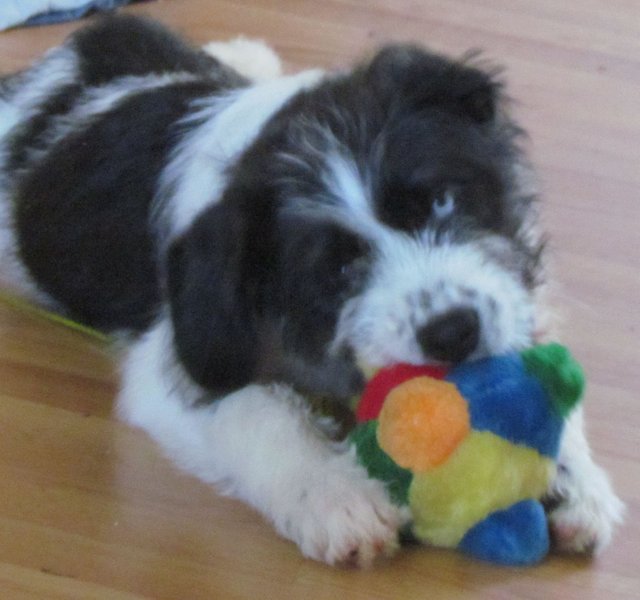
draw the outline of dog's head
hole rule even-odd
[[[534,328],[532,295],[539,278],[539,243],[532,234],[532,198],[522,187],[524,164],[518,145],[520,130],[506,117],[501,86],[492,75],[466,61],[454,62],[413,47],[401,46],[384,49],[370,63],[350,73],[332,77],[291,99],[269,122],[233,168],[223,198],[203,212],[171,248],[168,257],[168,284],[177,352],[191,376],[206,388],[226,390],[257,380],[285,379],[307,392],[338,397],[351,395],[362,382],[357,365],[380,366],[401,361],[449,363],[526,346]]]

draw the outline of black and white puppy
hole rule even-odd
[[[331,439],[309,410],[310,397],[346,404],[362,387],[362,370],[401,361],[451,363],[528,346],[539,326],[538,290],[544,279],[528,168],[519,146],[521,131],[506,114],[501,86],[493,75],[467,61],[455,62],[411,46],[391,46],[352,71],[327,75],[315,70],[256,82],[148,21],[116,16],[82,29],[28,70],[2,79],[0,86],[0,270],[3,284],[90,326],[124,336],[129,345],[123,360],[118,412],[128,422],[147,431],[183,469],[254,506],[309,557],[332,563],[366,564],[396,548],[397,530],[407,516],[390,502],[381,483],[369,479],[346,446]],[[551,516],[561,547],[590,552],[606,544],[622,508],[602,471],[592,463],[579,415],[572,422],[563,445],[559,478],[550,492],[556,499]]]

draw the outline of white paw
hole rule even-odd
[[[296,542],[305,556],[332,565],[359,567],[369,567],[378,558],[391,556],[398,548],[398,530],[408,519],[407,511],[392,504],[382,483],[368,478],[364,469],[355,464],[352,454],[336,455],[332,460],[332,464],[323,465],[323,475],[311,474],[307,483],[296,484],[297,498],[288,499],[289,509],[280,513],[275,524],[280,533]]]
[[[595,465],[589,464],[587,469],[570,469],[561,466],[548,498],[550,530],[555,549],[561,552],[592,555],[598,553],[610,543],[615,526],[621,522],[624,512],[624,505],[615,494],[608,479],[602,470]]]

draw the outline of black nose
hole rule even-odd
[[[445,362],[459,363],[466,358],[477,348],[480,335],[480,319],[476,310],[469,308],[456,308],[436,317],[426,324],[418,333],[418,340],[423,350],[428,357]]]

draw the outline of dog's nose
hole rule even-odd
[[[480,336],[480,320],[477,310],[470,308],[462,307],[451,310],[436,317],[426,324],[418,333],[418,340],[423,350],[428,357],[445,362],[457,363],[462,361],[466,358],[477,348]]]

